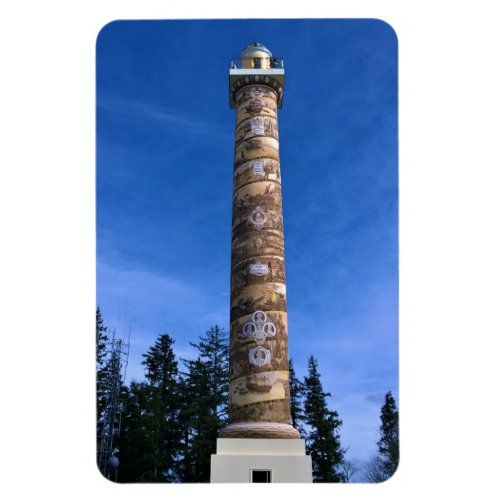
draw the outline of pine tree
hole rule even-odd
[[[193,438],[193,425],[191,419],[196,405],[192,405],[191,396],[189,389],[190,385],[187,379],[189,374],[183,374],[179,379],[179,389],[182,396],[180,400],[179,419],[180,429],[179,452],[179,459],[177,465],[177,471],[180,482],[185,483],[195,482],[196,470],[196,463],[191,453],[192,442]]]
[[[294,428],[298,430],[302,438],[306,437],[306,432],[301,424],[304,420],[303,402],[304,394],[304,385],[296,376],[293,364],[293,360],[289,358],[289,376],[290,398],[291,424]]]
[[[388,478],[394,474],[399,464],[399,414],[395,399],[390,390],[385,396],[384,404],[381,409],[380,420],[381,418],[380,433],[380,438],[377,444],[380,456],[381,456],[384,474]]]
[[[395,399],[390,390],[385,396],[384,403],[381,409],[380,416],[381,424],[379,428],[379,439],[377,443],[378,453],[369,460],[365,465],[365,471],[366,479],[371,482],[381,482],[390,478],[395,472],[398,466],[399,460],[399,414]]]
[[[101,419],[104,406],[106,373],[105,366],[108,353],[107,345],[109,339],[107,335],[107,328],[105,325],[99,308],[97,308],[96,313],[96,385],[97,407],[97,422]]]
[[[205,390],[212,401],[212,406],[211,411],[213,416],[219,420],[220,429],[224,425],[227,420],[228,411],[227,407],[228,401],[229,377],[229,342],[227,332],[222,328],[216,325],[207,330],[204,336],[200,336],[200,340],[199,344],[189,343],[194,347],[198,349],[200,359],[207,364],[207,368],[209,373]]]
[[[185,482],[209,482],[210,476],[210,463],[211,455],[216,452],[216,438],[227,420],[227,410],[229,367],[229,360],[228,337],[225,330],[216,325],[207,331],[198,344],[191,343],[200,353],[196,360],[183,360],[187,370],[182,379],[184,404],[181,413],[183,454],[181,480]]]
[[[106,401],[106,381],[108,377],[106,367],[106,359],[108,355],[107,342],[108,344],[107,327],[105,326],[99,307],[96,311],[96,434],[97,440],[96,444],[97,462],[101,469],[102,459],[100,459],[101,442],[103,430],[103,417]]]
[[[123,388],[122,395],[124,402],[124,409],[119,440],[118,442],[120,466],[118,470],[118,482],[124,483],[137,482],[149,482],[158,480],[155,474],[155,467],[157,467],[157,436],[155,431],[157,419],[154,402],[154,387],[144,382],[139,382],[132,381],[129,388]]]
[[[310,432],[306,440],[307,451],[311,454],[313,469],[313,482],[343,482],[344,479],[340,468],[344,458],[344,451],[341,447],[339,429],[342,424],[337,412],[328,409],[326,400],[331,394],[323,391],[316,359],[311,356],[308,362],[308,375],[304,380],[305,401],[304,406],[304,421],[310,428]]]
[[[153,451],[151,455],[151,469],[149,474],[142,479],[146,481],[157,482],[174,482],[177,478],[177,458],[179,445],[180,433],[178,418],[180,409],[180,399],[178,377],[178,368],[173,349],[174,341],[167,333],[159,336],[154,345],[143,355],[144,359],[142,363],[146,370],[145,375],[151,392],[146,412],[151,417],[150,421],[152,434]]]
[[[107,328],[104,323],[99,307],[98,307],[96,311],[96,359],[97,369],[102,368],[106,354],[107,350],[106,350],[108,339],[107,334]]]
[[[216,452],[216,440],[221,427],[220,420],[213,412],[213,400],[207,390],[207,381],[211,374],[209,364],[199,358],[197,360],[188,362],[190,371],[183,379],[184,404],[180,419],[183,431],[183,447],[182,482],[210,482],[210,465],[211,455]]]

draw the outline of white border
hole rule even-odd
[[[92,3],[47,0],[43,2],[11,1],[1,7],[2,74],[1,86],[3,131],[1,205],[5,219],[1,254],[4,321],[2,377],[4,384],[2,420],[4,460],[2,490],[24,497],[133,499],[145,495],[151,500],[172,495],[207,495],[211,490],[221,497],[253,498],[256,490],[234,485],[114,485],[100,478],[94,468],[93,388],[87,361],[93,357],[93,346],[84,343],[85,333],[93,328],[94,302],[94,171],[94,40],[101,26],[114,19],[229,17],[372,17],[388,21],[398,33],[400,54],[401,376],[402,464],[394,479],[380,485],[265,486],[292,497],[312,494],[326,498],[419,498],[428,494],[451,497],[454,493],[485,498],[498,489],[496,463],[498,412],[493,404],[497,397],[498,309],[499,256],[498,225],[498,118],[499,110],[498,28],[493,2],[367,1],[306,2],[308,7],[276,1],[182,3],[120,0]]]

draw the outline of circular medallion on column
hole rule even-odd
[[[256,207],[251,213],[250,215],[250,219],[256,229],[262,229],[267,220],[267,215],[260,207]]]
[[[262,342],[268,338],[276,336],[276,327],[273,322],[269,320],[265,312],[259,310],[254,312],[251,320],[247,321],[243,326],[243,333],[245,337],[249,337],[258,342]]]
[[[248,357],[250,363],[260,367],[271,363],[271,351],[260,346],[249,350]]]

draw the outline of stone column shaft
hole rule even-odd
[[[288,345],[285,268],[277,108],[278,92],[272,87],[273,80],[268,86],[252,81],[243,81],[235,93],[236,115],[232,236],[230,335],[229,425],[221,432],[220,437],[263,438],[300,438],[299,433],[290,424],[290,398],[288,376]]]

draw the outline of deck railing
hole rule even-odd
[[[230,69],[284,69],[284,63],[283,58],[270,56],[272,57],[258,57],[236,58],[231,58],[230,63]]]

